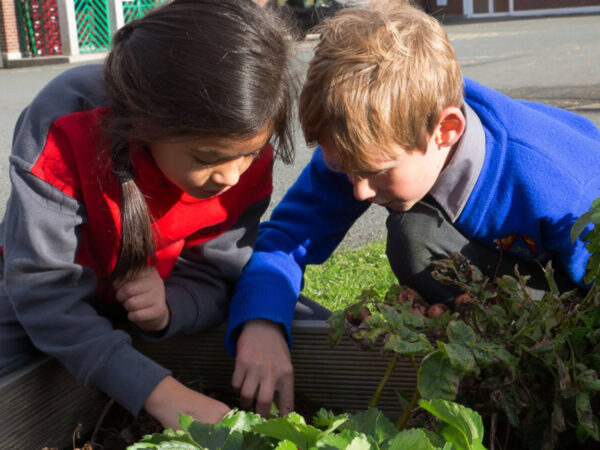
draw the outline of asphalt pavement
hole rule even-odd
[[[445,28],[454,47],[464,75],[514,97],[544,102],[568,109],[590,118],[600,129],[600,15],[583,15],[522,19],[513,19],[447,24]],[[13,129],[20,112],[49,80],[76,64],[59,65],[0,70],[0,215],[3,211],[10,189],[8,174],[8,158]],[[352,228],[343,242],[344,247],[354,247],[385,236],[385,209],[373,205]],[[280,200],[287,188],[291,185],[310,158],[313,150],[306,146],[299,130],[296,130],[297,156],[292,167],[276,163],[272,207]],[[302,74],[311,56],[315,41],[307,40],[298,43],[295,65]]]

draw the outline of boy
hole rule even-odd
[[[290,324],[305,265],[325,262],[355,220],[374,202],[389,210],[387,256],[398,281],[415,289],[430,303],[451,303],[459,292],[434,282],[428,270],[429,262],[460,251],[489,276],[511,272],[518,261],[521,273],[531,273],[534,287],[545,288],[540,264],[552,259],[563,289],[575,284],[584,288],[583,277],[588,254],[582,241],[571,242],[569,233],[574,222],[600,194],[600,132],[591,122],[574,114],[545,105],[514,100],[470,80],[463,80],[456,57],[445,33],[437,21],[413,7],[392,3],[374,8],[345,10],[324,24],[300,99],[300,118],[307,142],[320,144],[311,161],[261,229],[255,251],[239,283],[231,305],[226,345],[231,353],[238,347],[233,386],[239,388],[246,406],[258,388],[257,409],[265,408],[275,392],[287,399],[292,374],[286,342],[290,344]]]

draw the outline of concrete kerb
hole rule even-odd
[[[74,63],[91,62],[100,61],[104,59],[108,52],[98,52],[96,53],[92,53],[69,56],[60,55],[52,56],[33,57],[12,59],[3,58],[0,68],[5,69],[11,69],[33,67],[50,65]]]

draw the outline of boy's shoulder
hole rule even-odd
[[[465,100],[475,111],[486,128],[491,130],[500,129],[507,134],[507,138],[527,142],[539,142],[541,146],[546,137],[551,137],[552,144],[562,140],[569,141],[580,138],[600,141],[600,131],[589,119],[577,114],[548,104],[512,98],[498,91],[465,77],[464,83],[465,91]]]

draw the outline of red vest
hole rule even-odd
[[[79,246],[75,262],[92,268],[100,281],[100,290],[106,292],[102,282],[114,269],[119,252],[121,225],[120,208],[120,187],[115,178],[105,149],[106,143],[101,128],[101,118],[111,110],[104,107],[70,114],[55,121],[50,129],[45,147],[32,169],[34,175],[56,187],[69,196],[83,203],[88,221],[80,227]],[[248,206],[270,195],[272,190],[272,171],[273,149],[267,144],[261,154],[241,177],[237,184],[221,195],[206,199],[197,199],[187,194],[169,182],[156,165],[150,153],[143,149],[136,150],[132,159],[136,175],[135,181],[145,197],[154,221],[156,253],[156,262],[155,266],[164,280],[169,276],[179,255],[182,250],[215,238],[228,229],[237,221]]]

